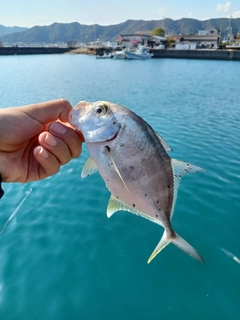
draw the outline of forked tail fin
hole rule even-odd
[[[172,243],[187,254],[203,263],[204,263],[204,260],[200,255],[190,244],[177,234],[175,233],[173,234],[175,235],[170,238],[169,235],[167,238],[167,235],[166,230],[165,230],[162,237],[160,241],[156,247],[148,260],[148,263],[150,263],[155,256],[170,243]]]

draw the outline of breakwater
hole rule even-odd
[[[66,47],[67,48],[56,47],[19,47],[15,46],[17,47],[0,47],[0,55],[25,55],[30,54],[28,55],[37,54],[60,54],[68,52],[74,48]]]
[[[240,60],[240,51],[238,50],[177,50],[169,49],[160,50],[156,49],[152,49],[148,51],[154,54],[153,58],[172,58],[193,59],[197,59],[228,60]]]

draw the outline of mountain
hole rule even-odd
[[[27,30],[28,28],[13,26],[15,27],[6,27],[2,25],[0,25],[0,37],[6,35],[14,33],[22,32]]]
[[[36,26],[26,30],[5,35],[0,37],[0,41],[10,43],[10,44],[23,42],[27,44],[36,43],[52,43],[72,41],[85,43],[91,41],[95,41],[98,39],[102,41],[117,41],[119,34],[130,34],[139,31],[139,32],[152,30],[157,27],[163,27],[168,35],[176,35],[180,34],[184,35],[193,34],[197,34],[199,30],[208,30],[211,28],[216,28],[220,30],[222,35],[226,35],[229,22],[229,18],[212,19],[201,21],[194,19],[185,18],[178,20],[174,20],[167,18],[163,20],[153,20],[149,21],[141,20],[128,20],[119,24],[107,26],[102,26],[97,24],[93,25],[84,25],[77,22],[69,23],[54,23],[48,26]],[[240,33],[240,18],[236,19],[232,19],[231,23],[233,35],[234,34]]]

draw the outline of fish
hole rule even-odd
[[[172,243],[187,254],[201,262],[205,261],[198,252],[185,240],[173,230],[171,223],[181,178],[187,174],[204,171],[203,169],[192,164],[171,158],[168,153],[173,150],[167,143],[145,120],[126,107],[107,101],[100,101],[92,102],[80,101],[69,113],[69,123],[82,134],[87,145],[90,156],[83,167],[80,177],[84,178],[98,171],[105,182],[111,194],[107,208],[107,217],[111,217],[115,212],[123,210],[145,218],[163,227],[164,231],[160,241],[148,259],[148,263],[169,244]]]

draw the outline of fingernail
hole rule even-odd
[[[57,142],[55,138],[48,134],[47,134],[44,141],[46,141],[44,142],[50,146],[54,146],[53,147],[57,145]]]
[[[41,147],[40,148],[39,154],[42,158],[47,159],[49,156],[47,151]]]
[[[59,123],[55,122],[50,125],[50,130],[55,133],[58,134],[64,134],[66,132],[66,128],[62,125]]]

